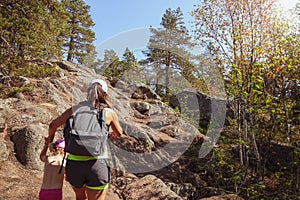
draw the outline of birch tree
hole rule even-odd
[[[247,146],[251,146],[254,151],[257,166],[256,168],[258,177],[262,175],[262,158],[259,151],[257,143],[257,137],[264,127],[260,127],[257,119],[261,116],[262,108],[267,105],[270,100],[266,96],[266,81],[265,76],[267,71],[274,68],[274,61],[282,56],[277,51],[277,47],[278,43],[282,42],[288,28],[286,21],[284,21],[276,10],[276,0],[265,1],[257,0],[248,1],[222,0],[202,0],[192,13],[195,24],[195,36],[197,41],[201,44],[209,47],[217,65],[222,68],[227,81],[227,88],[228,96],[233,99],[232,107],[235,114],[235,118],[237,134],[240,140],[240,163],[247,169],[249,162]],[[269,96],[275,97],[273,93]],[[278,83],[275,87],[280,87]],[[259,137],[264,137],[262,133]],[[266,113],[263,114],[266,118]]]

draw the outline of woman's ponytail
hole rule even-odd
[[[102,109],[104,103],[106,106],[107,107],[111,107],[109,103],[106,99],[107,94],[106,93],[102,88],[100,84],[98,83],[94,83],[90,88],[89,86],[87,93],[88,93],[87,100],[90,104],[91,104],[96,108],[98,109]]]

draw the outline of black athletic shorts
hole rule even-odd
[[[95,188],[102,186],[109,183],[110,181],[110,169],[109,164],[107,159],[96,159],[98,160],[80,161],[67,160],[66,169],[66,173],[67,179],[72,186],[76,188],[80,188],[84,186]]]

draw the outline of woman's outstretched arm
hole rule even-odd
[[[63,113],[55,119],[49,124],[48,133],[48,143],[51,143],[53,141],[55,134],[56,131],[58,127],[62,126],[72,114],[74,108],[72,107],[68,109]]]

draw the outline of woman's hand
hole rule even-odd
[[[117,133],[113,131],[109,133],[109,136],[111,140],[115,140],[117,138],[121,136]]]

